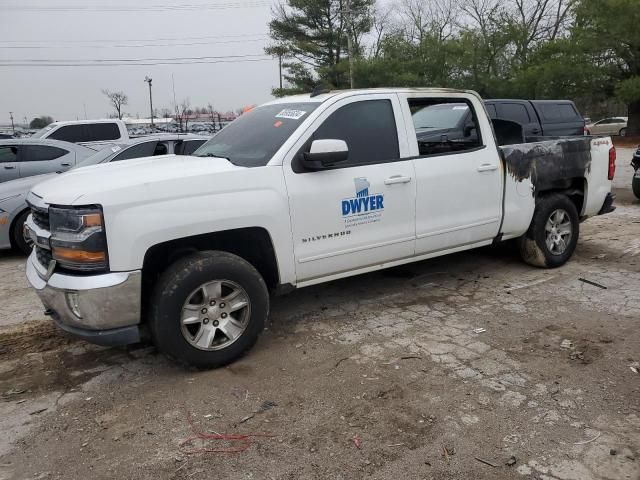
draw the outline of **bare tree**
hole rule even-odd
[[[125,93],[121,91],[113,92],[103,88],[102,93],[106,95],[109,101],[114,108],[116,112],[118,119],[122,119],[123,114],[122,110],[123,106],[128,105],[128,97]]]
[[[416,42],[421,43],[426,36],[429,35],[442,42],[449,38],[454,32],[457,3],[455,0],[402,0],[400,7],[400,16],[406,26],[405,36],[409,39]]]
[[[387,7],[386,9],[375,8],[372,18],[372,28],[373,40],[371,48],[371,57],[377,58],[380,56],[382,48],[382,43],[392,21],[392,8]]]
[[[179,128],[180,132],[186,132],[188,127],[189,117],[188,112],[191,112],[190,107],[190,99],[187,97],[178,104],[174,105],[176,119],[178,120]]]

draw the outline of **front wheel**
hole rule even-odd
[[[626,136],[626,128],[622,128],[619,132],[619,135],[622,136]]]
[[[632,188],[633,192],[636,197],[636,198],[640,199],[640,170],[636,170],[636,171],[632,180]]]
[[[200,368],[212,368],[222,366],[237,359],[253,346],[264,327],[269,311],[269,296],[266,284],[257,270],[249,263],[240,257],[226,252],[213,251],[196,253],[177,261],[163,273],[156,286],[150,312],[150,327],[154,342],[160,351],[184,363]]]
[[[531,224],[527,232],[519,240],[519,248],[521,256],[526,263],[534,266],[546,268],[556,268],[567,262],[573,254],[577,244],[579,233],[579,216],[575,205],[567,196],[560,194],[551,194],[540,197],[536,206]]]

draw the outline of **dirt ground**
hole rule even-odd
[[[630,149],[619,148],[616,186],[619,202],[615,213],[585,221],[575,258],[559,270],[540,270],[523,265],[509,246],[468,252],[304,289],[273,300],[270,327],[247,357],[226,368],[212,371],[190,371],[176,366],[144,344],[125,348],[101,348],[63,336],[46,317],[24,278],[24,258],[11,254],[0,255],[0,479],[99,479],[122,478],[149,479],[392,479],[640,479],[640,270],[640,205],[631,195]],[[191,439],[196,433],[243,435],[231,440]]]

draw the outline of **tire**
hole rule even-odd
[[[626,136],[626,128],[622,128],[619,132],[619,135],[622,136]]]
[[[540,197],[537,202],[532,221],[528,230],[518,241],[520,255],[525,262],[533,266],[544,268],[555,268],[563,265],[570,259],[575,250],[579,235],[579,217],[575,204],[565,195],[555,193]],[[570,228],[568,236],[564,233]],[[556,240],[562,237],[562,242]],[[548,232],[548,223],[551,228]],[[551,248],[548,243],[548,239],[551,243]],[[558,225],[554,230],[553,225]]]
[[[255,268],[241,257],[223,251],[209,251],[192,254],[175,262],[161,276],[154,290],[149,321],[153,342],[160,351],[182,363],[205,369],[223,366],[239,358],[254,345],[263,329],[269,313],[269,293],[263,278]],[[233,309],[244,302],[247,306],[234,311]],[[235,294],[234,298],[225,304],[225,298],[230,298]],[[232,342],[232,334],[238,334]],[[218,290],[217,283],[222,284]],[[225,307],[229,313],[225,315]]]
[[[636,198],[640,199],[640,177],[636,177],[634,173],[634,176],[632,180],[632,188],[633,192],[636,197]]]
[[[11,234],[11,238],[13,246],[18,250],[27,255],[31,254],[33,247],[32,241],[26,239],[23,234],[24,230],[24,225],[26,220],[30,213],[30,210],[27,209],[18,216],[13,223]]]

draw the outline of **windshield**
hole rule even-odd
[[[93,155],[78,163],[74,168],[79,168],[87,166],[94,165],[101,163],[105,161],[118,152],[122,150],[122,147],[118,145],[115,145],[110,147],[102,149]]]
[[[32,135],[31,134],[31,138],[40,138],[44,136],[47,133],[56,125],[52,124],[51,124],[39,130]]]
[[[448,129],[455,128],[468,113],[468,106],[463,103],[449,103],[432,105],[424,107],[420,107],[412,113],[413,122],[416,129]]]
[[[275,104],[261,106],[243,114],[195,151],[193,155],[198,156],[213,156],[226,158],[232,163],[239,166],[250,167],[262,166],[266,165],[279,148],[301,123],[320,103],[301,103]]]

